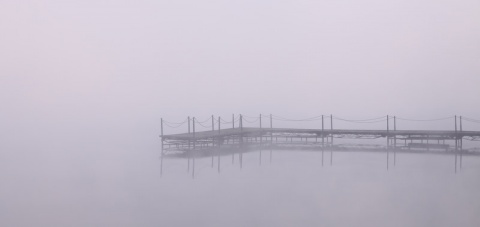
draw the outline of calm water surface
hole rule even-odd
[[[219,174],[216,156],[213,169],[210,158],[196,159],[195,178],[187,170],[187,159],[165,159],[162,176],[157,152],[148,153],[131,149],[104,152],[73,152],[62,155],[38,156],[20,152],[4,153],[0,175],[0,226],[257,226],[480,226],[480,157],[463,157],[463,168],[454,174],[454,157],[449,155],[398,153],[395,167],[391,155],[388,171],[386,163],[386,154],[377,152],[336,152],[330,166],[330,153],[326,152],[323,166],[320,152],[302,151],[274,151],[271,164],[268,151],[263,151],[261,166],[258,152],[245,153],[243,157],[243,167],[240,168],[237,155],[233,164],[231,156],[222,156]],[[19,164],[10,162],[13,157],[25,160]]]

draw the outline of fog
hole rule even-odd
[[[456,115],[480,119],[478,102],[480,78],[480,3],[476,1],[315,1],[157,1],[149,0],[127,1],[58,1],[54,0],[32,1],[1,0],[0,5],[0,165],[0,226],[7,226],[350,226],[357,223],[361,226],[477,226],[480,220],[473,214],[480,212],[480,203],[475,193],[480,187],[478,180],[480,165],[477,157],[465,157],[463,169],[454,175],[451,155],[406,154],[403,165],[386,171],[384,153],[340,153],[338,165],[320,167],[315,152],[275,152],[273,164],[258,165],[257,154],[249,153],[253,159],[241,170],[234,165],[219,174],[208,166],[193,180],[187,172],[183,158],[165,160],[165,174],[160,178],[160,118],[179,123],[189,116],[205,119],[213,115],[228,119],[234,114],[252,115],[271,114],[298,119],[330,114],[348,119],[364,119],[387,115],[415,119],[434,119]],[[400,129],[453,129],[453,122],[399,122]],[[274,122],[275,126],[318,128],[320,122],[294,124]],[[365,126],[337,122],[335,128],[361,128]],[[466,130],[480,130],[480,124],[471,123],[464,126]],[[186,128],[166,129],[165,134],[185,132]],[[385,129],[382,123],[365,127]]]

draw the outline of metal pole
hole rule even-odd
[[[214,117],[213,114],[211,118],[212,128],[212,149],[211,162],[211,166],[213,169],[214,165],[214,158],[213,151],[215,144],[214,128]]]
[[[389,163],[389,147],[390,149],[389,144],[390,144],[389,137],[389,115],[387,115],[387,136],[386,134],[387,142],[387,169],[388,171]]]
[[[197,149],[196,148],[196,140],[195,136],[196,138],[195,131],[195,118],[194,116],[192,120],[193,136],[193,150]]]
[[[263,140],[262,124],[262,114],[259,115],[259,120],[260,136],[260,144],[259,148],[260,146],[259,157],[259,165],[261,165],[262,157],[262,149],[263,143],[262,138]]]
[[[389,131],[389,115],[387,115],[387,134]]]
[[[457,117],[455,114],[455,174],[457,171],[457,158],[458,144],[457,129]]]
[[[190,117],[189,115],[187,121],[188,119],[188,134],[192,133],[191,132]],[[188,142],[188,148],[190,151],[190,142],[191,142],[189,137]]]
[[[331,161],[330,163],[332,166],[333,162],[333,116],[331,113],[330,117],[331,123],[331,142],[330,140],[331,144],[331,158],[330,162]]]
[[[235,118],[233,113],[232,115],[232,127],[234,130],[235,126]]]
[[[272,160],[272,154],[273,138],[273,121],[272,114],[270,114],[270,130],[271,128],[270,135],[270,164]]]
[[[325,146],[324,141],[325,138],[324,133],[324,115],[322,115],[322,167],[324,163],[324,144]]]
[[[387,136],[386,134],[387,140],[387,151],[389,148],[389,115],[387,115]]]
[[[331,141],[331,145],[333,148],[333,116],[331,113],[330,117],[331,123],[331,138],[330,143]]]
[[[195,174],[195,154],[193,153],[196,148],[196,143],[195,126],[195,118],[194,116],[192,120],[193,130],[193,142],[192,159],[192,178],[194,178]]]
[[[219,115],[218,120],[218,135],[220,136],[221,132],[220,129],[221,131],[221,118]],[[217,155],[218,162],[217,167],[218,165],[218,172],[220,172],[220,151],[218,151],[218,157]],[[220,141],[221,141],[220,137],[219,138],[218,141],[218,147],[220,147]]]
[[[240,133],[241,131],[240,135],[242,146],[243,148],[243,132],[242,134],[243,130],[243,117],[240,113],[239,125],[240,123],[239,128],[240,126]]]
[[[396,147],[397,143],[396,136],[397,138],[396,129],[396,116],[394,116],[394,129],[395,133],[394,138],[394,167],[396,164]]]
[[[260,114],[259,117],[259,127],[261,130],[262,126],[262,114]]]
[[[462,169],[462,165],[463,151],[463,138],[462,134],[463,130],[462,125],[462,116],[459,117],[460,123],[459,121],[460,125],[459,124],[460,128],[460,134],[461,132],[460,138],[460,142],[459,140],[460,144],[460,169]]]
[[[240,113],[239,123],[240,131],[240,151],[239,158],[240,164],[240,168],[242,168],[243,162],[243,117]]]

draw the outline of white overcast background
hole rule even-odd
[[[230,118],[231,114],[274,114],[294,118],[331,114],[348,118],[369,118],[387,114],[420,119],[459,115],[480,119],[480,2],[467,0],[457,1],[404,0],[400,1],[197,1],[18,1],[1,0],[0,5],[0,135],[3,146],[17,146],[20,140],[39,144],[62,137],[80,143],[111,137],[122,141],[134,135],[150,136],[159,134],[160,116],[172,121],[182,121],[187,115],[205,119],[212,114]]]

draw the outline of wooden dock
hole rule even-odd
[[[241,114],[236,119],[234,115],[230,122],[223,121],[220,117],[216,120],[212,115],[210,130],[205,130],[205,124],[210,124],[210,120],[206,120],[201,123],[194,118],[188,118],[185,122],[179,123],[174,123],[179,125],[188,124],[188,129],[186,133],[172,134],[167,135],[163,133],[164,122],[162,118],[162,152],[178,151],[178,152],[202,149],[207,149],[236,146],[241,148],[256,146],[275,148],[281,146],[310,146],[313,148],[335,148],[334,139],[372,139],[385,138],[385,148],[402,149],[442,149],[447,151],[452,150],[463,150],[463,140],[480,141],[480,131],[464,131],[462,127],[462,117],[459,117],[459,123],[456,116],[452,117],[455,121],[454,130],[397,130],[396,123],[397,118],[388,116],[368,120],[366,123],[384,121],[386,122],[386,129],[380,130],[333,129],[333,116],[323,116],[316,118],[309,118],[308,121],[317,120],[321,120],[321,128],[317,129],[287,128],[273,128],[273,119],[280,120],[284,118],[273,118],[272,115],[268,116],[262,115],[256,118],[260,127],[243,127],[243,121],[253,122],[246,120]],[[262,127],[262,118],[270,120],[270,127]],[[325,128],[325,117],[330,119],[330,129]],[[232,123],[231,128],[221,128],[222,123],[227,123]],[[195,130],[200,123],[204,130],[200,131]],[[393,118],[393,128],[390,127],[390,122]],[[239,124],[235,128],[235,123]],[[172,124],[164,123],[170,126]],[[366,122],[362,119],[362,123]]]
[[[196,156],[208,155],[212,156],[212,168],[214,154],[218,156],[219,161],[222,154],[232,154],[232,163],[234,159],[233,153],[239,153],[240,167],[242,162],[242,152],[249,150],[256,150],[260,151],[265,150],[270,150],[270,161],[272,156],[272,150],[279,149],[306,149],[322,151],[322,166],[323,164],[323,151],[330,150],[330,164],[333,159],[333,151],[348,148],[386,151],[387,157],[387,170],[389,151],[393,151],[393,158],[395,166],[396,152],[400,151],[433,152],[443,152],[455,154],[455,172],[457,168],[457,154],[460,158],[460,168],[462,161],[462,155],[470,151],[463,149],[463,140],[480,141],[480,131],[464,131],[462,125],[462,117],[453,116],[447,118],[428,120],[413,120],[388,116],[364,120],[350,120],[323,115],[311,118],[297,120],[288,119],[271,115],[261,115],[247,119],[241,115],[233,115],[231,121],[213,117],[200,122],[195,118],[188,117],[185,121],[177,123],[168,122],[161,119],[161,159],[163,164],[163,156],[171,154],[176,155],[182,155],[188,159],[192,158],[194,166]],[[453,130],[397,130],[397,119],[415,121],[427,121],[454,120]],[[358,123],[371,123],[386,122],[385,128],[377,130],[334,129],[333,124],[334,119]],[[317,129],[291,128],[273,128],[273,120],[284,121],[321,121],[321,127]],[[380,139],[384,144],[370,146],[363,144],[356,145],[339,143],[341,139],[347,140],[364,139]],[[186,133],[170,134],[164,134],[164,127],[177,128],[187,125]],[[243,127],[244,121],[251,123],[258,122],[258,127]],[[468,122],[480,124],[480,120],[465,118]],[[269,127],[263,127],[262,122],[266,117],[269,122]],[[329,129],[326,128],[325,119],[330,119]],[[224,124],[231,125],[231,127],[221,128]],[[196,130],[199,126],[203,127],[201,131]]]

